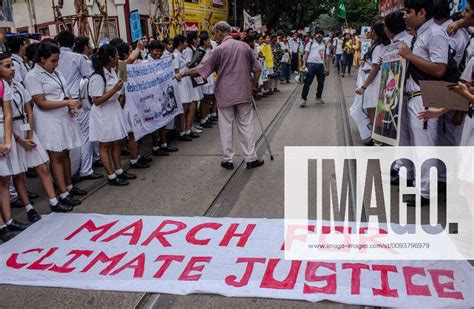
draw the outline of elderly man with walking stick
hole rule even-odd
[[[201,76],[205,79],[214,72],[218,72],[216,83],[215,95],[219,111],[219,118],[220,136],[224,154],[224,158],[221,164],[223,168],[230,170],[234,169],[233,160],[234,155],[233,132],[233,122],[235,121],[240,137],[240,142],[248,170],[264,165],[264,161],[257,158],[253,133],[253,125],[252,92],[257,90],[259,77],[261,72],[260,65],[255,57],[253,52],[246,43],[233,39],[231,35],[231,26],[222,20],[214,26],[215,39],[220,44],[209,58],[196,68],[177,74],[175,78],[179,81],[186,76]]]

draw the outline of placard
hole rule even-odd
[[[132,41],[133,43],[138,41],[139,40],[143,37],[141,24],[140,19],[140,15],[138,10],[133,10],[135,11],[130,12],[130,24]]]

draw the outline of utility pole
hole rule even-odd
[[[234,26],[237,27],[237,0],[233,0],[233,14]]]

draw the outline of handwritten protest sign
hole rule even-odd
[[[175,88],[174,72],[172,65],[172,57],[170,56],[156,61],[127,65],[127,70],[128,80],[125,86],[126,94],[126,101],[125,108],[128,112],[131,119],[133,131],[137,140],[144,136],[153,132],[165,126],[169,123],[179,114],[183,113],[183,108]]]
[[[168,293],[175,294],[212,293],[230,296],[261,297],[315,301],[328,300],[350,304],[412,308],[421,304],[425,307],[442,306],[447,307],[472,305],[474,300],[472,290],[473,270],[466,261],[322,261],[283,260],[284,220],[190,217],[124,216],[91,214],[50,214],[13,239],[0,247],[0,283],[9,284],[105,290]]]

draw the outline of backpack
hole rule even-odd
[[[84,108],[91,109],[91,108],[93,104],[92,98],[89,94],[89,86],[91,77],[96,74],[101,76],[103,80],[105,85],[106,85],[106,80],[104,76],[95,72],[88,76],[83,78],[80,83],[80,99],[81,103]]]
[[[408,65],[408,72],[415,82],[419,85],[419,80],[436,80],[449,82],[453,83],[457,83],[461,76],[462,72],[461,72],[455,59],[456,51],[449,45],[448,60],[446,71],[442,78],[438,78],[430,75],[422,71],[413,65]],[[411,48],[413,50],[414,43]]]

